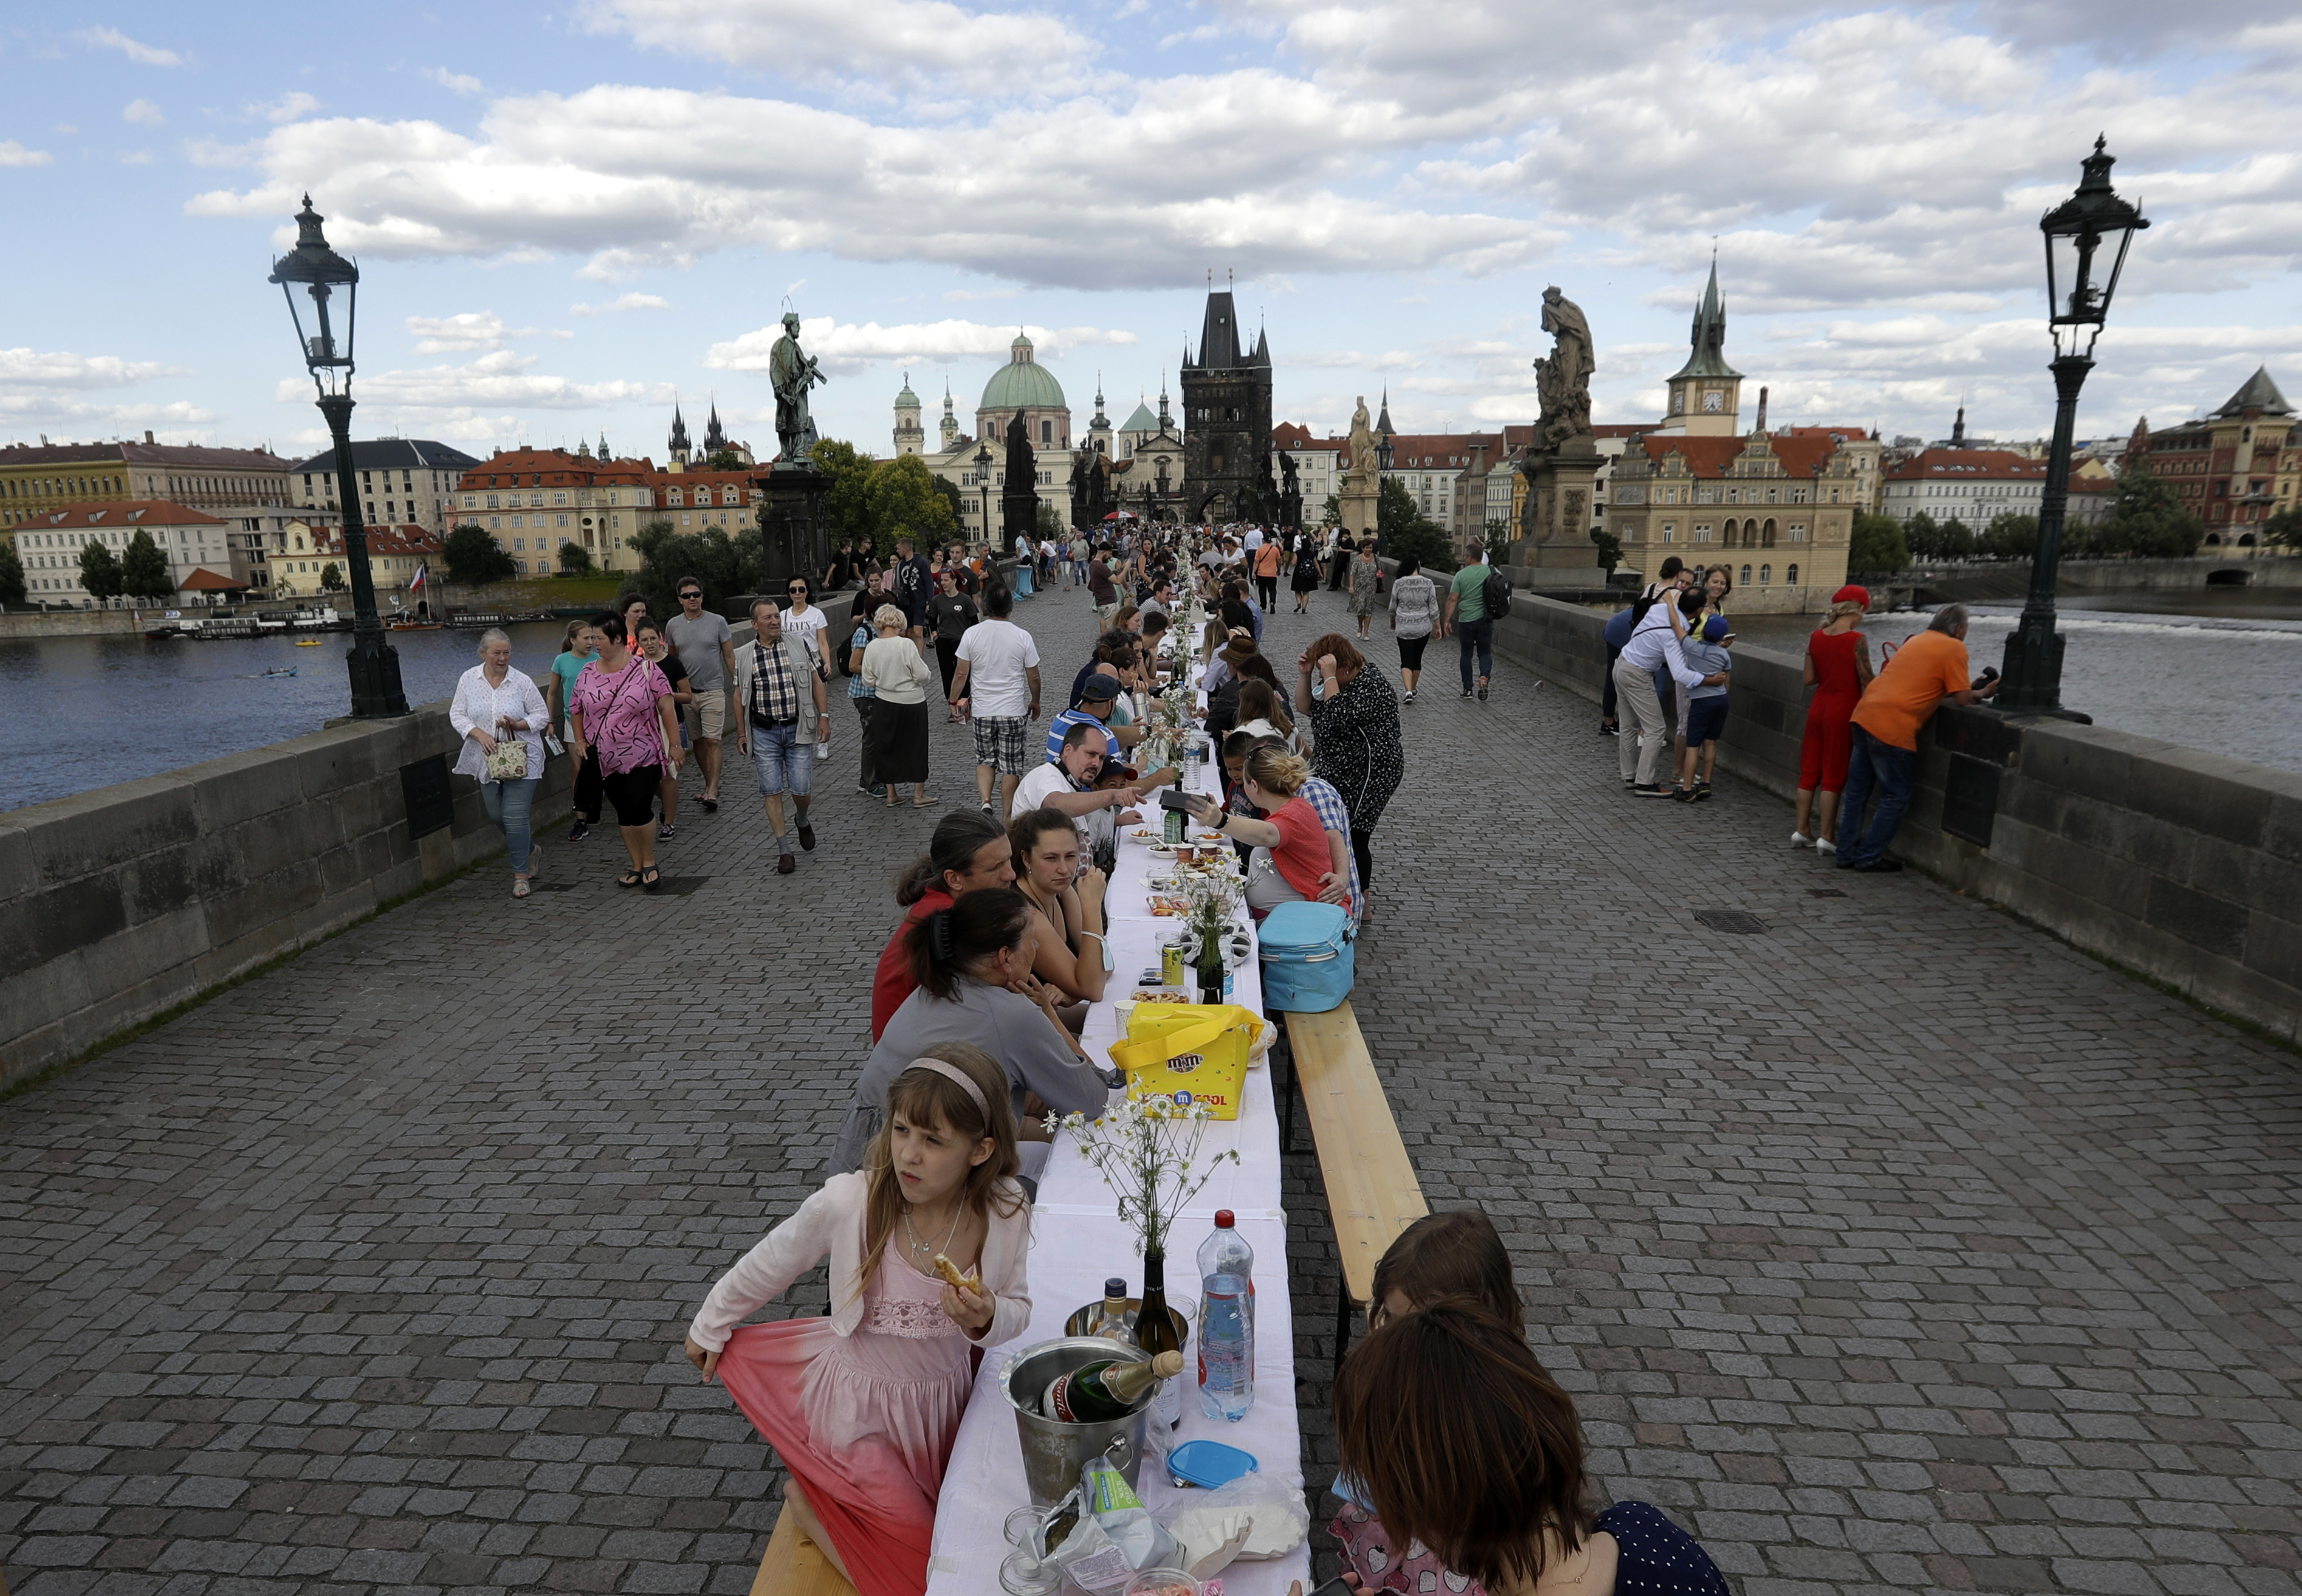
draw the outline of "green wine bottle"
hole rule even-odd
[[[1183,1361],[1180,1352],[1167,1352],[1147,1361],[1098,1360],[1050,1382],[1043,1399],[1043,1413],[1048,1417],[1069,1423],[1100,1423],[1122,1417],[1138,1406],[1155,1381],[1170,1378],[1180,1372]]]

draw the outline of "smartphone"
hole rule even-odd
[[[1196,798],[1172,787],[1162,787],[1158,793],[1158,802],[1161,809],[1181,811],[1189,815],[1195,813]]]
[[[1309,1596],[1365,1596],[1361,1589],[1348,1583],[1342,1576],[1339,1575],[1317,1587]]]

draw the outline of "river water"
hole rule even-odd
[[[348,633],[326,633],[310,648],[284,634],[242,640],[154,642],[137,635],[0,641],[0,810],[13,809],[269,744],[321,729],[327,719],[349,713]],[[463,671],[475,663],[479,633],[443,630],[388,634],[399,656],[405,694],[412,705],[449,698]],[[564,622],[512,626],[515,667],[541,676],[557,655]],[[261,678],[260,672],[295,668],[293,677]]]
[[[137,636],[0,642],[0,811],[48,800],[301,735],[349,711],[345,634],[325,634],[308,649],[287,636],[202,643],[155,643]],[[2232,592],[2214,593],[2095,596],[2063,601],[2064,703],[2104,726],[2294,771],[2302,771],[2302,719],[2290,712],[2302,675],[2302,593]],[[410,703],[444,700],[475,658],[476,633],[392,633]],[[1976,605],[1969,644],[1976,671],[1998,664],[2021,607]],[[1736,617],[1738,640],[1795,654],[1812,625],[1811,617]],[[541,675],[557,652],[562,626],[537,624],[513,627],[516,667]],[[1869,617],[1863,626],[1880,648],[1926,626],[1922,613]],[[296,677],[261,679],[264,669],[293,666]]]

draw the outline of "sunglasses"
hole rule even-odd
[[[682,602],[692,600],[700,601],[702,596],[701,592],[696,591],[682,592],[678,596]]]

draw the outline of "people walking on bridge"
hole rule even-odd
[[[554,734],[565,743],[572,743],[567,719],[575,683],[584,666],[598,656],[598,637],[592,619],[571,621],[563,642],[563,649],[553,663],[551,681],[545,686]],[[572,759],[574,821],[566,839],[570,843],[582,840],[601,819],[603,794],[595,749],[581,759]]]
[[[1399,655],[1399,672],[1404,704],[1415,703],[1424,649],[1439,621],[1441,609],[1435,584],[1422,570],[1419,557],[1411,552],[1402,555],[1391,584],[1387,608],[1390,624]]]
[[[887,807],[898,806],[897,785],[907,782],[912,785],[914,807],[929,807],[935,802],[926,791],[929,752],[927,694],[936,683],[936,674],[916,643],[904,636],[910,618],[894,605],[882,605],[874,614],[875,638],[864,651],[861,673],[875,692],[870,731],[873,775],[886,785]]]
[[[1290,590],[1294,598],[1293,614],[1307,614],[1309,595],[1317,590],[1320,583],[1320,560],[1319,545],[1308,532],[1297,533]]]
[[[1488,616],[1484,595],[1486,579],[1490,572],[1483,540],[1474,538],[1467,543],[1468,562],[1457,571],[1450,583],[1440,629],[1442,637],[1451,632],[1458,640],[1461,698],[1486,700],[1492,671],[1493,620]]]
[[[1619,769],[1625,785],[1642,797],[1668,797],[1668,790],[1659,782],[1660,762],[1671,746],[1673,726],[1666,717],[1655,685],[1655,672],[1664,670],[1683,692],[1704,684],[1707,678],[1689,666],[1683,653],[1676,603],[1667,595],[1653,601],[1634,628],[1614,667],[1617,701],[1627,719],[1618,741]]]
[[[810,816],[818,743],[829,741],[831,728],[825,685],[803,641],[782,630],[782,616],[773,601],[760,598],[752,606],[752,637],[735,656],[735,683],[739,712],[736,729],[739,751],[751,758],[777,853],[777,874],[794,874],[797,863],[786,831],[785,794],[791,796],[794,830],[801,850],[812,851],[818,841]]]
[[[632,869],[618,878],[618,886],[656,891],[661,880],[655,859],[654,806],[665,763],[678,742],[671,687],[660,668],[628,649],[623,617],[606,613],[595,623],[601,641],[600,657],[585,666],[577,681],[569,720],[576,740],[570,751],[597,746],[606,795],[615,811]]]
[[[1388,680],[1340,633],[1329,633],[1315,640],[1298,659],[1299,683],[1295,702],[1309,721],[1313,732],[1316,773],[1341,793],[1349,818],[1351,845],[1361,883],[1372,890],[1371,836],[1404,776],[1405,759],[1397,699]]]
[[[961,640],[980,617],[974,599],[960,588],[961,567],[947,567],[938,578],[938,591],[930,602],[930,622],[949,720],[954,722],[962,718],[953,699],[953,685]]]
[[[1903,861],[1885,855],[1908,805],[1914,771],[1919,731],[1945,699],[1963,706],[1995,696],[2004,679],[1994,674],[1978,687],[1970,684],[1966,639],[1970,616],[1964,605],[1949,604],[1935,611],[1927,630],[1906,641],[1867,686],[1852,716],[1848,774],[1837,825],[1837,868],[1871,872],[1899,871]],[[1865,826],[1865,809],[1876,788],[1878,809]]]
[[[1867,638],[1858,629],[1869,601],[1866,588],[1849,584],[1834,593],[1825,626],[1810,634],[1803,667],[1803,684],[1817,689],[1806,710],[1802,731],[1793,848],[1812,847],[1825,856],[1835,854],[1836,821],[1849,769],[1853,712],[1874,674]],[[1820,795],[1819,818],[1815,813],[1818,791]]]
[[[895,879],[895,901],[907,913],[886,945],[876,966],[871,1001],[871,1035],[876,1043],[889,1020],[915,985],[904,949],[908,928],[939,908],[946,908],[970,891],[1012,885],[1015,878],[1012,846],[1005,826],[977,810],[959,810],[945,816],[935,827],[928,851],[904,867]]]
[[[658,841],[669,841],[675,836],[680,773],[685,762],[680,754],[689,744],[684,713],[693,701],[692,684],[677,654],[668,646],[654,621],[643,620],[632,633],[636,651],[662,670],[672,689],[674,716],[682,727],[680,745],[666,761],[659,791],[660,816],[657,835]]]
[[[942,1478],[972,1385],[975,1348],[1019,1337],[1031,1317],[1027,1268],[1031,1216],[1005,1074],[980,1048],[946,1046],[905,1060],[879,1089],[867,1155],[845,1164],[718,1281],[689,1326],[685,1352],[709,1383],[716,1375],[787,1468],[786,1505],[800,1529],[854,1589],[873,1596],[924,1591]],[[832,1283],[832,1313],[742,1326],[743,1320],[827,1259]],[[944,1260],[977,1282],[955,1287],[938,1276]]]
[[[1012,596],[1004,584],[989,583],[984,596],[987,617],[967,629],[955,650],[956,669],[949,690],[954,712],[972,719],[979,807],[1004,822],[1010,816],[1017,785],[1038,759],[1030,727],[1041,711],[1039,656],[1032,634],[1012,621]],[[999,790],[996,810],[993,796],[995,783]]]
[[[704,785],[700,802],[706,814],[718,808],[722,742],[727,717],[727,690],[733,673],[732,631],[724,617],[704,611],[702,584],[693,576],[683,576],[674,589],[683,612],[664,625],[663,638],[678,654],[691,683],[691,697],[685,718]]]
[[[530,821],[534,795],[546,763],[542,735],[550,719],[543,694],[528,674],[511,668],[512,643],[507,632],[491,627],[481,635],[477,648],[480,662],[463,674],[450,704],[449,721],[462,739],[455,772],[477,778],[488,819],[504,834],[514,878],[513,896],[528,897],[535,863]]]

